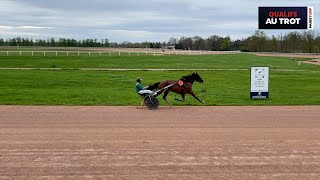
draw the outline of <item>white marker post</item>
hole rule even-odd
[[[251,67],[251,85],[250,98],[253,99],[262,99],[269,98],[269,67]]]

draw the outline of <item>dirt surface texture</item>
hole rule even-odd
[[[198,107],[161,107],[157,110],[137,109],[136,107],[86,106],[0,106],[0,179],[150,179],[237,179],[254,180],[261,179],[320,180],[320,106],[272,106]]]
[[[292,53],[254,53],[258,56],[263,56],[280,57],[287,57],[292,59],[293,61],[295,57],[296,58],[312,58],[312,60],[304,61],[299,61],[302,63],[307,63],[311,64],[320,65],[320,54],[316,54],[300,53],[296,53],[298,54]]]

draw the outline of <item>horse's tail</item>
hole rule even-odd
[[[157,89],[160,83],[161,82],[156,82],[158,83],[155,83],[151,85],[148,86],[147,90],[152,90],[150,91]]]

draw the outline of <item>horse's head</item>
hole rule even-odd
[[[203,80],[197,72],[195,73],[193,73],[192,76],[194,79],[196,81],[200,83],[201,83],[205,82]]]

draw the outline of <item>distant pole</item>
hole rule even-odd
[[[20,57],[21,55],[21,50],[20,52]]]
[[[44,57],[46,55],[44,50]]]
[[[32,50],[32,56],[34,56],[34,52]]]
[[[130,52],[128,52],[129,56],[131,56]]]
[[[7,55],[8,57],[9,53],[7,50]]]
[[[139,52],[137,52],[138,57],[139,56]]]
[[[100,55],[101,57],[101,53],[100,51]]]
[[[58,52],[56,50],[56,56],[58,56]]]
[[[119,56],[121,56],[121,53],[119,51]]]
[[[91,54],[91,52],[89,52],[89,57]]]
[[[79,57],[80,53],[78,50],[78,55]]]
[[[154,55],[155,57],[155,53],[154,51]]]
[[[147,51],[146,54],[147,55],[148,55]]]
[[[69,52],[67,50],[67,56],[69,56]]]
[[[109,52],[109,56],[111,56],[111,52]]]

